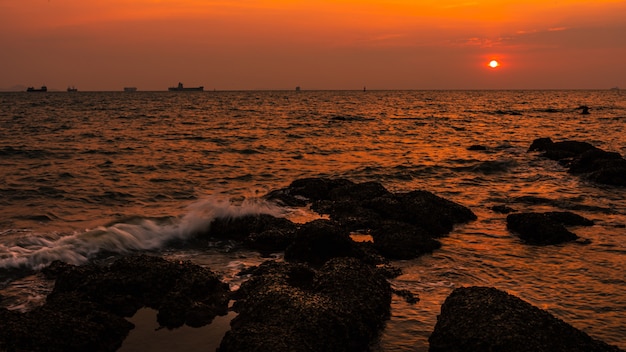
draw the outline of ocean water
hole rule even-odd
[[[626,154],[626,93],[605,91],[334,91],[152,92],[0,93],[0,294],[4,308],[27,310],[41,303],[54,284],[43,279],[36,271],[57,259],[78,265],[110,253],[153,252],[168,258],[189,259],[222,274],[234,289],[239,285],[238,270],[265,261],[256,252],[233,250],[232,244],[218,243],[204,251],[170,249],[164,243],[174,238],[184,238],[219,216],[266,212],[302,223],[318,216],[308,210],[284,208],[262,202],[261,195],[303,177],[344,177],[356,182],[379,181],[392,192],[424,189],[474,210],[479,220],[458,227],[442,241],[442,249],[418,259],[394,262],[404,273],[392,281],[393,286],[419,294],[420,301],[413,306],[394,296],[391,318],[381,336],[380,351],[425,351],[442,302],[455,287],[474,285],[492,286],[511,293],[547,311],[596,338],[626,348],[626,189],[593,184],[565,172],[557,163],[526,152],[534,138],[543,137],[587,141],[602,149]],[[489,208],[504,204],[518,211],[572,211],[595,221],[594,227],[571,229],[591,244],[572,243],[545,247],[527,246],[506,230],[506,216]],[[206,350],[206,343],[199,340],[194,347],[187,336],[185,350]],[[580,115],[579,105],[590,106],[590,115]],[[468,151],[470,145],[485,145],[485,151]],[[152,339],[131,334],[133,343]],[[175,340],[174,334],[161,338]]]

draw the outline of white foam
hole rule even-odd
[[[284,213],[284,209],[259,199],[245,199],[237,204],[222,198],[213,196],[198,200],[189,206],[183,216],[165,221],[146,218],[137,217],[121,222],[51,239],[43,236],[31,235],[16,240],[12,243],[0,243],[0,268],[29,268],[38,270],[48,265],[55,260],[59,260],[76,265],[83,264],[96,254],[105,251],[116,253],[123,253],[136,250],[152,250],[161,248],[170,241],[187,239],[200,231],[206,231],[215,218],[234,218],[247,215],[260,214],[269,214],[281,217]]]

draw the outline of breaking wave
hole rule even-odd
[[[284,216],[285,209],[259,199],[244,199],[239,203],[213,196],[196,201],[187,207],[185,214],[180,217],[156,218],[130,217],[112,224],[98,227],[69,235],[34,235],[12,240],[3,239],[0,243],[0,268],[13,269],[31,269],[38,270],[57,260],[76,265],[82,264],[101,253],[124,253],[139,250],[156,250],[164,247],[171,241],[188,239],[196,233],[208,229],[215,218],[232,218],[255,214],[270,214],[276,216]]]

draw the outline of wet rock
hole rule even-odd
[[[599,170],[595,171],[591,173],[586,176],[588,180],[598,183],[603,184],[617,186],[626,187],[626,165],[621,165],[626,163],[615,164],[617,165],[609,167],[605,167]]]
[[[367,244],[362,243],[358,243],[352,240],[348,231],[344,228],[333,221],[320,219],[312,221],[301,226],[296,233],[294,240],[285,250],[285,260],[289,261],[304,262],[316,266],[321,266],[329,260],[333,258],[342,257],[350,257],[357,258],[369,262],[381,263],[381,259],[375,257],[366,251]]]
[[[55,262],[42,272],[48,277],[56,279],[55,286],[43,306],[26,313],[9,312],[5,311],[0,312],[0,346],[9,350],[60,351],[115,351],[133,326],[124,317],[133,315],[139,308],[146,306],[159,310],[157,319],[162,326],[173,328],[183,325],[198,326],[208,324],[217,315],[226,315],[230,292],[227,284],[221,282],[216,274],[207,269],[188,262],[170,262],[158,257],[139,255],[119,258],[110,265],[91,264],[78,266]]]
[[[336,258],[328,261],[317,271],[302,264],[267,262],[257,268],[252,278],[245,282],[234,296],[237,300],[233,307],[239,314],[231,323],[231,329],[225,336],[219,348],[220,352],[270,351],[275,352],[287,351],[291,352],[340,351],[367,351],[370,343],[379,333],[390,313],[391,293],[390,283],[372,267],[354,258]]]
[[[410,259],[415,258],[423,254],[430,253],[441,247],[441,243],[430,236],[420,227],[414,226],[410,224],[398,222],[390,222],[383,225],[372,232],[372,236],[374,239],[374,247],[385,257],[391,259]]]
[[[488,148],[482,145],[472,145],[468,147],[467,146],[467,150],[472,151],[484,151]]]
[[[273,201],[277,201],[289,206],[305,206],[308,202],[323,199],[329,199],[329,193],[331,190],[344,185],[353,185],[354,183],[348,180],[344,179],[314,178],[304,178],[293,181],[288,187],[270,192],[265,198]]]
[[[538,245],[550,245],[577,240],[578,236],[566,229],[564,225],[571,226],[592,226],[593,222],[576,214],[568,212],[548,212],[546,213],[516,213],[507,215],[507,228],[511,231],[519,235],[522,240],[529,244]]]
[[[569,173],[580,175],[593,182],[610,185],[619,186],[626,186],[626,160],[619,153],[613,152],[608,152],[601,149],[597,148],[586,142],[572,141],[554,142],[549,138],[541,138],[534,140],[528,151],[543,151],[543,156],[558,161],[567,168]]]
[[[4,351],[45,351],[50,352],[57,351],[61,352],[98,351],[115,351],[120,347],[123,340],[134,325],[117,315],[102,310],[98,305],[91,302],[82,300],[74,295],[69,294],[50,303],[26,313],[0,309],[0,349]]]
[[[442,236],[452,231],[455,224],[465,223],[476,219],[475,214],[463,206],[437,196],[429,192],[420,190],[403,193],[391,193],[377,182],[354,183],[348,180],[314,179],[305,179],[294,183],[285,189],[272,192],[267,196],[275,200],[279,194],[281,201],[290,204],[296,203],[289,200],[283,201],[287,197],[300,197],[299,200],[310,199],[312,209],[321,214],[329,215],[330,219],[348,232],[365,230],[372,233],[374,238],[373,247],[389,258],[413,258],[422,254],[431,252],[441,245],[432,238]],[[314,187],[320,188],[317,192]]]
[[[246,247],[256,250],[264,254],[269,254],[284,250],[295,240],[295,225],[293,229],[280,228],[270,229],[257,233],[252,233],[243,241]]]
[[[349,237],[349,233],[345,231],[342,227],[338,226],[332,221],[319,219],[305,224],[297,231],[294,242],[285,250],[285,259],[291,261],[301,261],[310,263],[316,265],[324,264],[327,260],[337,257],[353,257],[356,250],[356,243]]]
[[[426,191],[418,190],[405,193],[399,193],[373,199],[369,201],[365,202],[364,206],[375,211],[381,215],[383,219],[405,222],[423,228],[431,237],[440,237],[450,232],[455,224],[465,223],[476,219],[476,215],[467,208],[458,204],[435,195]]]
[[[546,312],[516,297],[494,288],[482,287],[456,288],[444,302],[434,330],[429,339],[431,352],[492,351],[525,352],[548,352],[557,351],[580,352],[620,351],[618,348],[592,338],[588,335]]]
[[[568,172],[574,174],[579,174],[597,171],[606,167],[610,167],[614,164],[616,165],[624,163],[624,160],[619,153],[613,152],[607,152],[597,148],[593,148],[582,153],[572,160],[568,165],[569,167]]]
[[[588,142],[570,141],[553,142],[551,138],[539,138],[534,140],[528,150],[529,151],[543,151],[545,157],[554,160],[558,160],[579,155],[587,151],[596,148]]]
[[[244,241],[252,234],[258,234],[270,230],[277,230],[288,236],[292,235],[296,228],[296,225],[287,219],[283,218],[278,218],[268,214],[255,214],[251,215],[246,215],[238,217],[227,217],[214,219],[207,230],[197,235],[201,238],[213,238],[225,240],[231,240]]]

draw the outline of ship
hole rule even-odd
[[[67,90],[67,92],[76,92],[79,90],[76,87],[72,86],[73,87],[68,87]]]
[[[124,92],[136,92],[137,90],[137,88],[135,87],[124,87]]]
[[[41,88],[37,89],[33,87],[28,87],[26,91],[29,92],[47,92],[47,88],[44,84],[44,86],[41,86]]]
[[[184,87],[183,84],[179,82],[177,87],[170,87],[169,86],[168,91],[203,91],[204,87],[203,86],[195,87]]]

